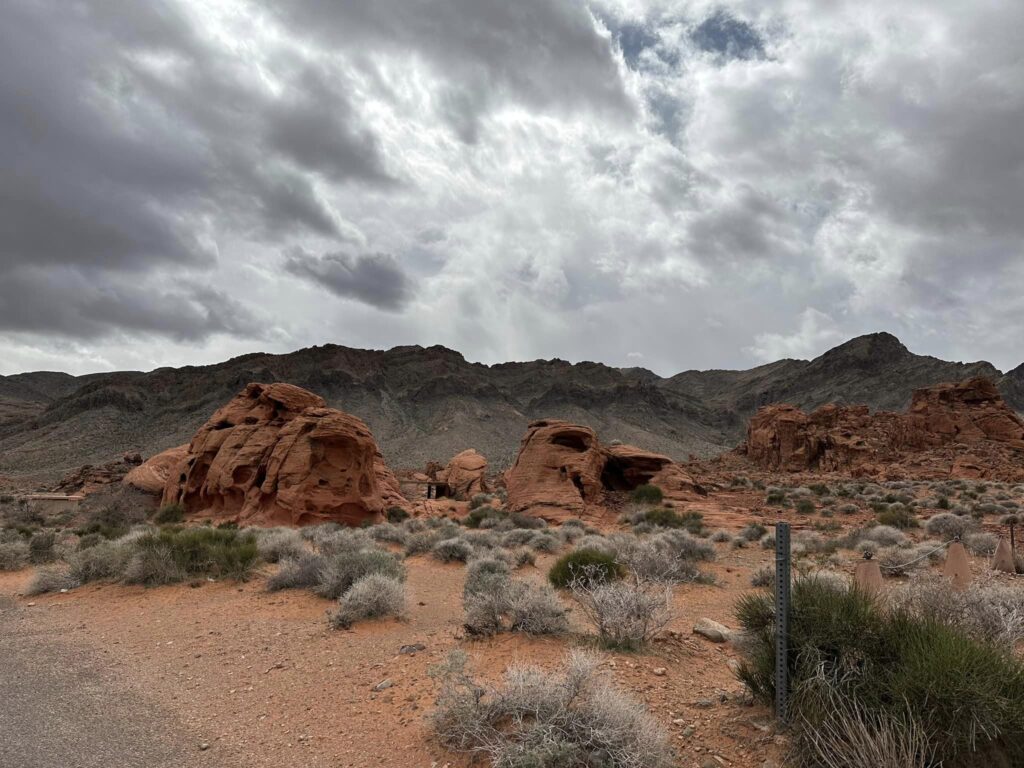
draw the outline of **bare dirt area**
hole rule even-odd
[[[332,603],[303,592],[267,593],[260,576],[244,584],[206,582],[196,587],[180,585],[152,588],[90,584],[64,594],[16,597],[29,577],[29,571],[0,574],[0,593],[19,615],[18,624],[41,643],[86,649],[100,657],[126,679],[144,707],[180,723],[175,749],[194,764],[267,766],[470,765],[431,741],[425,718],[437,695],[437,684],[427,671],[453,648],[464,648],[480,678],[494,682],[512,661],[556,665],[569,647],[589,644],[583,633],[561,640],[506,633],[484,641],[463,638],[461,589],[466,568],[415,557],[407,559],[409,619],[365,622],[348,631],[330,630],[323,616]],[[735,651],[690,634],[694,623],[703,616],[730,624],[733,599],[749,586],[750,569],[768,559],[767,551],[724,551],[720,561],[711,566],[719,585],[683,585],[676,589],[674,622],[646,653],[606,653],[606,664],[617,684],[641,699],[674,736],[682,765],[760,766],[778,750],[768,730],[769,712],[748,703],[728,665]],[[553,557],[541,558],[528,578],[542,579]],[[401,647],[419,643],[426,650],[400,654]]]

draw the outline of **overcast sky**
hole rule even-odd
[[[1024,361],[1024,3],[1019,0],[665,0],[276,0],[5,0],[0,7],[0,374],[45,368],[80,372],[213,362],[254,350],[283,351],[326,342],[362,347],[444,344],[481,363],[550,357],[644,366],[664,374],[692,368],[745,367],[781,357],[811,357],[860,332],[891,330],[914,351],[959,360],[987,359],[1005,370]]]

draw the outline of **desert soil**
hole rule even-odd
[[[304,592],[266,593],[262,575],[244,584],[210,582],[154,588],[91,584],[68,593],[27,598],[19,595],[31,571],[0,574],[0,643],[5,671],[0,680],[0,721],[4,734],[0,763],[25,768],[52,766],[180,766],[257,767],[468,766],[469,758],[451,754],[431,740],[426,721],[439,687],[427,670],[454,648],[465,649],[478,676],[495,682],[509,663],[525,662],[554,667],[569,647],[588,644],[582,632],[567,639],[533,638],[511,633],[488,640],[465,639],[461,628],[464,567],[413,556],[407,562],[409,619],[366,622],[349,631],[329,630],[324,614],[332,603]],[[691,634],[696,621],[705,616],[734,627],[733,605],[748,588],[750,571],[771,560],[771,553],[757,548],[734,550],[719,544],[719,560],[707,568],[717,576],[716,585],[686,585],[676,588],[676,616],[665,636],[644,653],[607,653],[607,668],[617,684],[642,700],[673,735],[682,766],[760,768],[769,759],[780,765],[780,748],[769,727],[771,712],[747,702],[728,664],[737,656],[730,644],[718,645]],[[518,575],[542,580],[554,557],[546,556]],[[399,654],[400,647],[417,643],[427,646],[422,652]]]

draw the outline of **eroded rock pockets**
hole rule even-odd
[[[532,422],[522,440],[516,460],[505,476],[510,511],[523,512],[556,522],[575,517],[592,519],[606,516],[607,493],[614,491],[628,491],[646,483],[658,484],[668,495],[703,494],[701,487],[669,457],[628,445],[603,446],[592,428],[559,420],[545,419]]]
[[[235,520],[248,525],[304,525],[330,521],[353,525],[378,521],[389,506],[406,506],[394,475],[385,464],[367,424],[352,415],[327,407],[322,397],[294,385],[252,383],[218,411],[196,433],[163,485],[162,504],[181,503],[192,517]],[[164,471],[154,466],[153,475]]]
[[[977,476],[979,470],[969,458],[972,452],[982,450],[992,463],[989,475],[1015,478],[1024,471],[1024,423],[1004,402],[994,384],[983,377],[916,390],[906,413],[870,412],[867,406],[826,405],[809,414],[791,405],[779,404],[762,407],[749,422],[747,441],[738,449],[765,469],[792,471],[816,470],[871,475],[881,473],[886,466],[908,461],[925,471],[928,458],[934,461],[933,473],[955,476]]]

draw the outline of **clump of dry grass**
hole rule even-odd
[[[337,611],[330,616],[329,621],[333,629],[348,628],[356,622],[361,620],[391,616],[400,618],[405,616],[405,587],[401,580],[383,573],[371,573],[358,579],[345,593],[340,599]]]
[[[531,665],[513,665],[506,670],[502,686],[483,688],[466,671],[466,655],[458,651],[451,653],[446,664],[431,671],[444,682],[430,725],[441,743],[454,751],[487,755],[493,765],[508,768],[552,766],[614,766],[618,768],[670,768],[675,762],[668,735],[640,704],[617,689],[599,669],[600,657],[576,650],[568,655],[560,670],[551,673]]]

